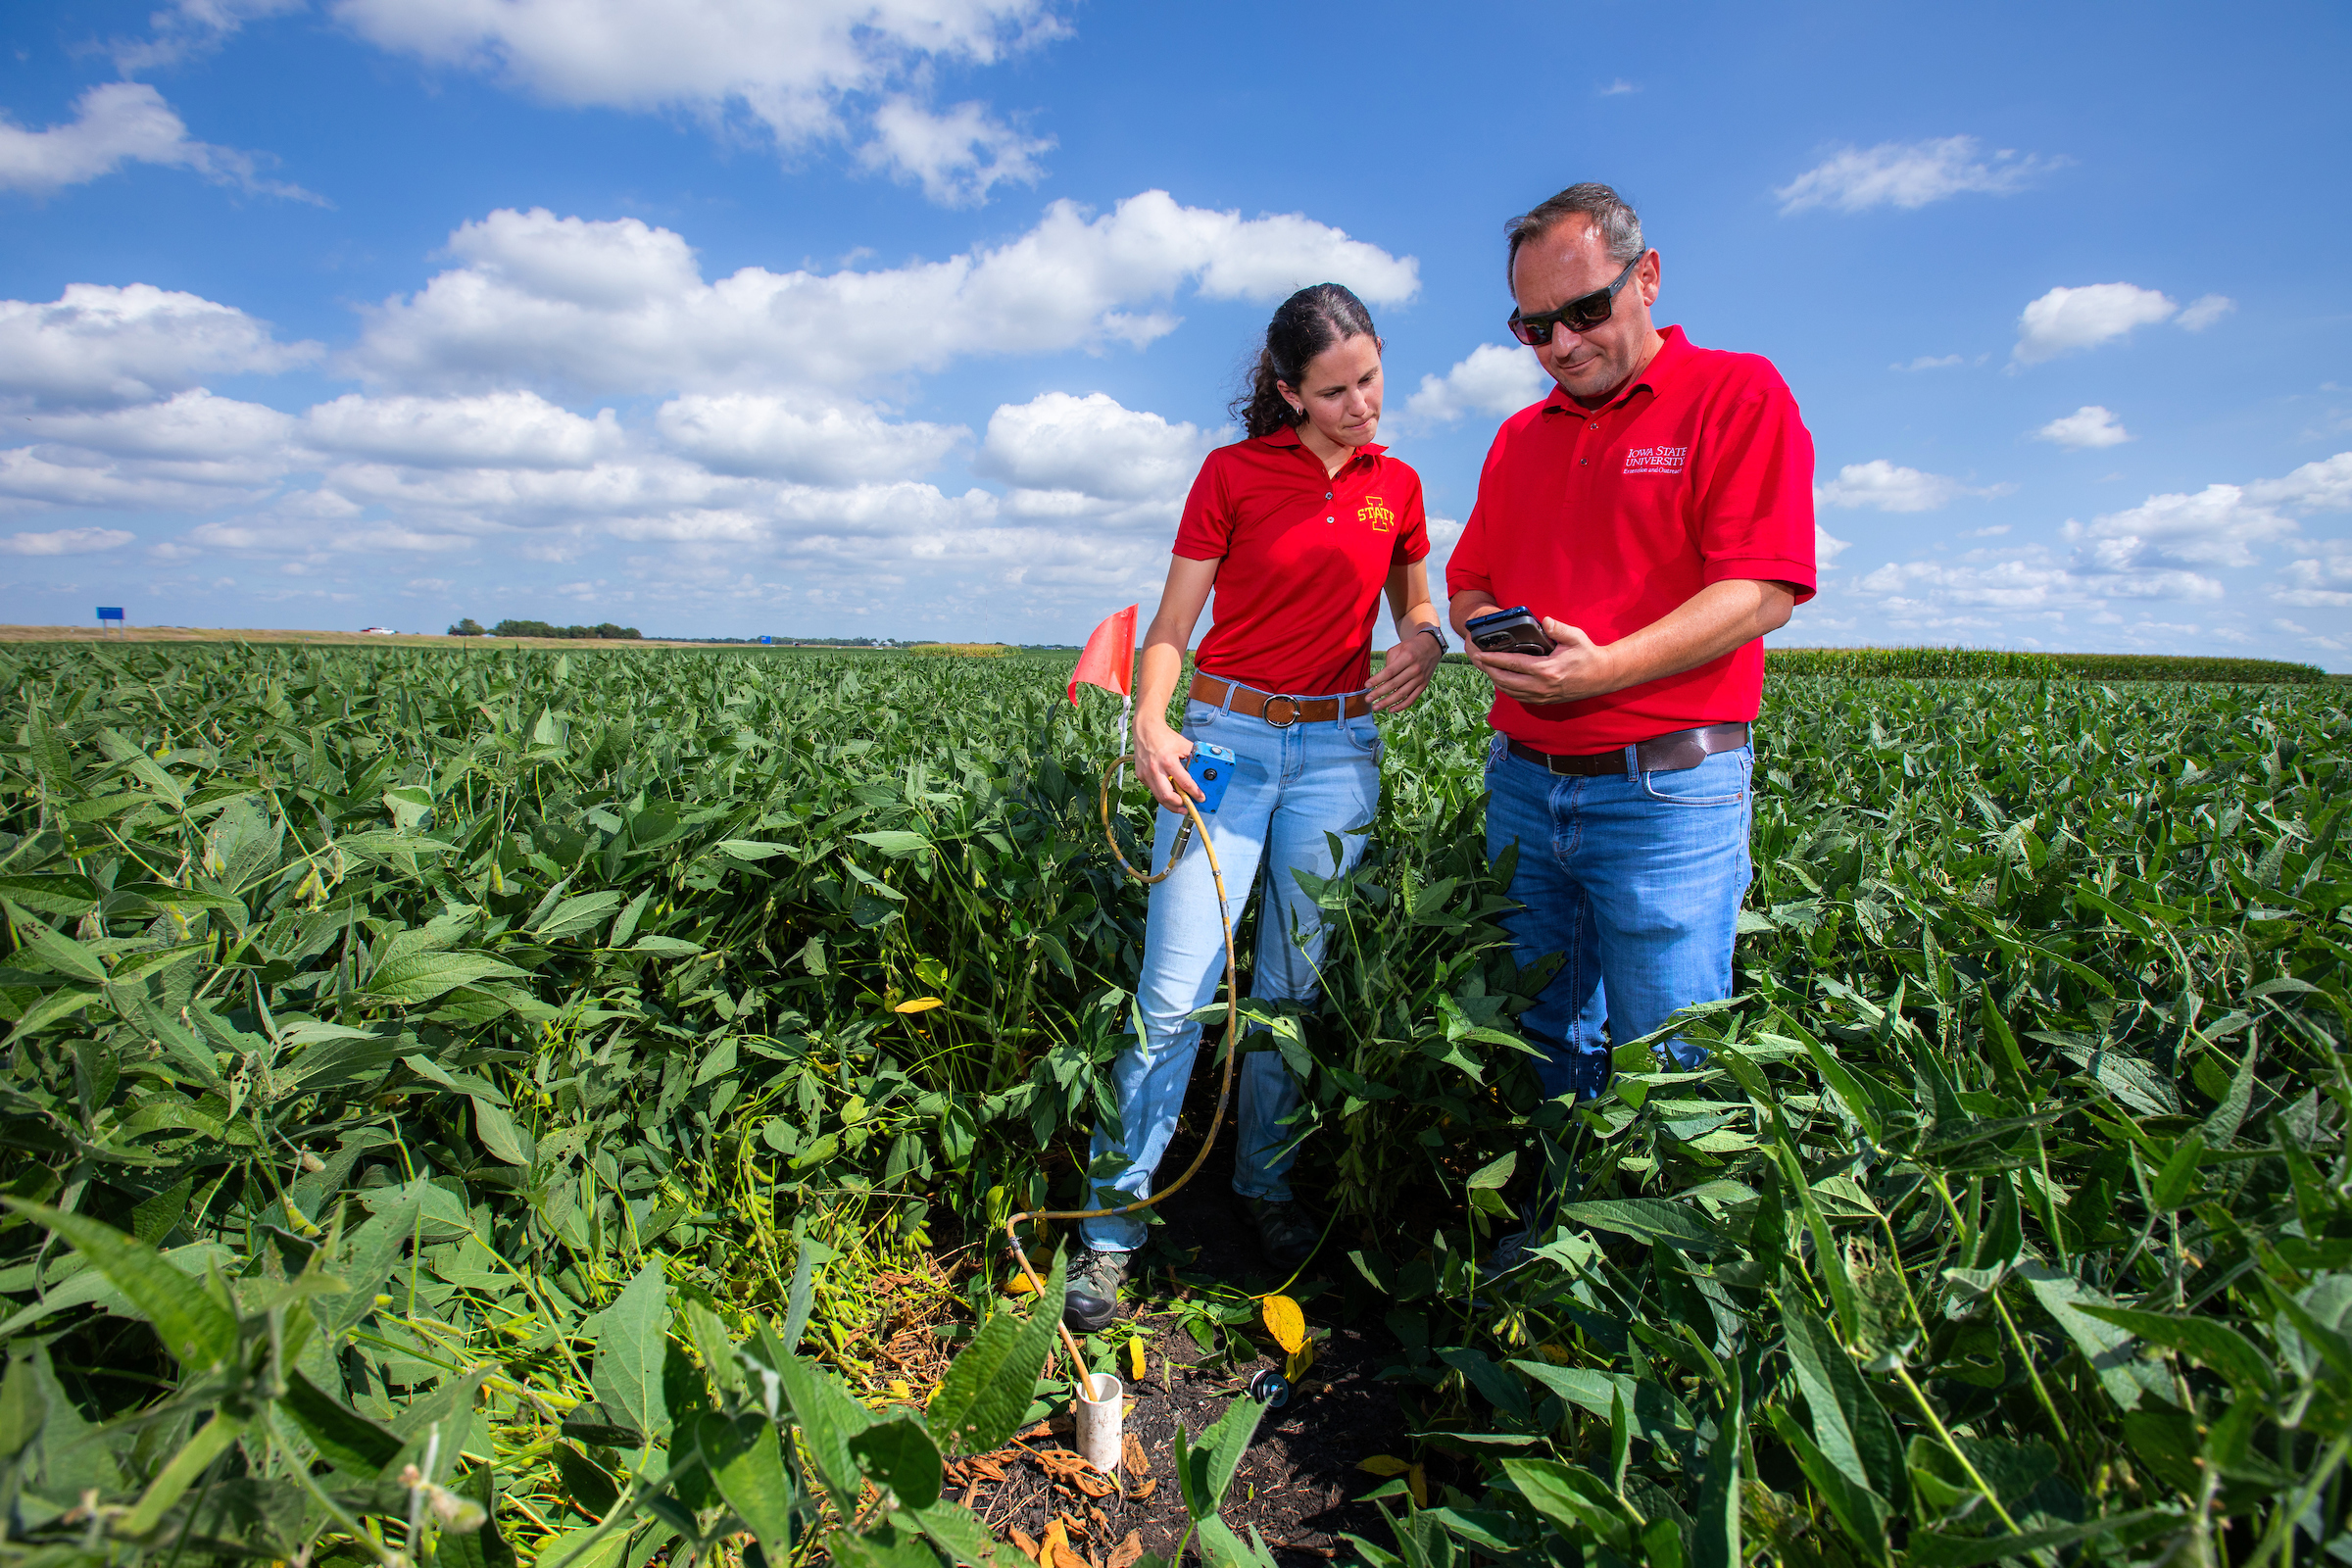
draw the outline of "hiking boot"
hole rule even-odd
[[[1118,1290],[1124,1279],[1130,1256],[1128,1252],[1087,1249],[1067,1276],[1063,1321],[1070,1328],[1084,1332],[1098,1331],[1114,1321],[1118,1310]]]
[[[1303,1267],[1321,1239],[1319,1229],[1299,1202],[1245,1197],[1242,1204],[1257,1228],[1260,1248],[1265,1262],[1276,1271],[1291,1272]]]

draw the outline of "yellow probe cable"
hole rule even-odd
[[[1004,1224],[1010,1249],[1042,1303],[1043,1286],[1020,1244],[1015,1227],[1025,1221],[1067,1220],[1127,1215],[1151,1207],[1182,1189],[1197,1173],[1213,1148],[1230,1095],[1238,1053],[1239,1019],[1233,925],[1223,912],[1229,907],[1221,870],[1209,834],[1193,800],[1183,800],[1187,819],[1180,827],[1166,865],[1155,875],[1148,875],[1132,866],[1121,852],[1112,828],[1110,792],[1117,769],[1134,760],[1131,755],[1118,758],[1104,770],[1099,796],[1103,831],[1115,858],[1127,875],[1146,885],[1157,884],[1171,873],[1196,831],[1209,864],[1219,901],[1226,958],[1225,979],[1228,996],[1223,1073],[1212,1122],[1195,1159],[1172,1184],[1143,1200],[1120,1206],[1069,1211],[1026,1211],[1009,1216]],[[1092,1393],[1092,1383],[1080,1348],[1064,1322],[1056,1323],[1081,1393]]]

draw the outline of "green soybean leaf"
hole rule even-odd
[[[2069,1336],[2118,1406],[2126,1412],[2136,1408],[2142,1396],[2153,1392],[2159,1398],[2171,1397],[2167,1379],[2137,1356],[2132,1332],[2077,1309],[2085,1304],[2112,1306],[2116,1303],[2070,1275],[2034,1260],[2021,1261],[2016,1270],[2039,1303]]]
[[[244,1431],[244,1423],[223,1413],[216,1413],[211,1421],[195,1432],[142,1494],[137,1503],[114,1527],[121,1535],[135,1538],[153,1532],[166,1512]]]
[[[622,896],[618,892],[604,891],[567,898],[561,902],[531,933],[534,939],[541,941],[558,941],[590,929],[620,905]]]
[[[1740,1482],[1741,1452],[1747,1426],[1747,1411],[1740,1369],[1736,1360],[1727,1369],[1730,1379],[1717,1419],[1717,1436],[1708,1448],[1705,1473],[1699,1490],[1691,1547],[1692,1568],[1741,1568]]]
[[[1570,1539],[1588,1531],[1601,1545],[1624,1556],[1631,1556],[1635,1522],[1604,1481],[1580,1468],[1549,1459],[1503,1458],[1498,1466],[1532,1507]]]
[[[2150,1343],[2167,1346],[2217,1371],[2241,1390],[2268,1396],[2276,1389],[2270,1364],[2254,1345],[2233,1329],[2211,1318],[2179,1316],[2080,1300],[2074,1303],[2074,1310],[2112,1325]]]
[[[662,1380],[669,1313],[666,1279],[660,1258],[649,1258],[601,1318],[592,1382],[601,1403],[610,1412],[633,1426],[645,1443],[662,1442],[670,1423]]]
[[[1886,1500],[1896,1514],[1910,1511],[1910,1498],[1903,1440],[1829,1325],[1790,1298],[1783,1298],[1782,1319],[1788,1357],[1812,1419],[1815,1444],[1826,1458],[1854,1483]]]
[[[855,839],[872,846],[892,859],[905,858],[931,849],[933,842],[921,834],[903,830],[883,830],[849,835]]]
[[[1066,1258],[1058,1257],[1044,1289],[1025,1320],[1009,1305],[994,1313],[951,1365],[927,1410],[930,1426],[953,1449],[969,1454],[988,1452],[1009,1440],[1027,1412],[1037,1377],[1054,1343],[1065,1294]]]
[[[2035,1561],[2038,1553],[2049,1552],[2105,1535],[2137,1532],[2142,1525],[2171,1524],[2178,1518],[2168,1510],[2143,1509],[2074,1524],[2011,1535],[1960,1536],[1914,1530],[1908,1544],[1908,1560],[1919,1568],[1975,1568],[2001,1560]]]
[[[344,1406],[315,1386],[299,1368],[286,1373],[287,1391],[278,1402],[327,1461],[356,1481],[374,1480],[394,1461],[405,1445],[391,1430]]]
[[[1887,1511],[1885,1500],[1831,1460],[1782,1407],[1769,1404],[1764,1407],[1767,1419],[1797,1460],[1799,1466],[1852,1544],[1859,1548],[1870,1561],[1884,1566],[1890,1561],[1886,1533]]]
[[[792,1547],[793,1487],[783,1459],[777,1425],[755,1413],[731,1417],[705,1411],[696,1421],[696,1441],[706,1467],[726,1502],[759,1539],[771,1563],[788,1560]]]
[[[470,952],[424,952],[392,957],[372,972],[359,994],[369,1003],[414,1006],[456,988],[490,978],[523,978],[525,972],[485,954]]]
[[[1192,1483],[1185,1489],[1188,1506],[1196,1506],[1195,1520],[1204,1519],[1215,1513],[1266,1409],[1254,1399],[1245,1396],[1234,1399],[1186,1455],[1186,1468]]]
[[[867,1477],[890,1490],[904,1507],[920,1510],[938,1501],[943,1479],[943,1462],[938,1448],[920,1422],[909,1415],[877,1421],[850,1441],[850,1450]]]
[[[47,1397],[27,1349],[22,1348],[10,1357],[5,1379],[0,1379],[0,1462],[11,1461],[38,1436],[48,1413]]]
[[[827,1372],[798,1356],[787,1354],[775,1369],[821,1479],[839,1502],[856,1500],[862,1475],[851,1442],[875,1421],[873,1414],[839,1386]]]
[[[138,1241],[85,1216],[64,1212],[13,1197],[0,1198],[7,1206],[55,1232],[91,1261],[156,1330],[168,1353],[193,1370],[207,1371],[225,1362],[235,1349],[237,1321],[211,1294]]]
[[[1015,1553],[1002,1552],[988,1527],[968,1508],[956,1502],[942,1500],[914,1512],[925,1534],[954,1562],[975,1568],[988,1568],[1001,1563],[1009,1567],[1020,1560]]]
[[[1701,1253],[1722,1250],[1730,1245],[1724,1234],[1693,1207],[1658,1199],[1628,1199],[1561,1204],[1559,1212],[1563,1220],[1663,1244],[1674,1249]]]

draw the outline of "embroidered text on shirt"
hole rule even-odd
[[[1655,446],[1627,450],[1623,471],[1627,474],[1654,473],[1659,474],[1679,473],[1684,470],[1690,449],[1686,446],[1678,447]]]

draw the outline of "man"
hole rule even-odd
[[[1750,721],[1760,709],[1764,636],[1815,591],[1812,443],[1785,382],[1764,358],[1693,347],[1679,328],[1652,325],[1662,269],[1632,209],[1606,184],[1577,184],[1506,225],[1512,330],[1557,384],[1550,396],[1504,422],[1485,462],[1476,504],[1446,571],[1454,626],[1502,607],[1528,606],[1554,646],[1549,655],[1482,652],[1464,631],[1470,658],[1494,683],[1487,847],[1491,858],[1516,844],[1508,925],[1521,965],[1557,954],[1562,964],[1520,1022],[1544,1055],[1537,1071],[1546,1095],[1594,1096],[1608,1080],[1609,1048],[1657,1031],[1677,1008],[1729,997],[1738,909],[1750,876]]]

